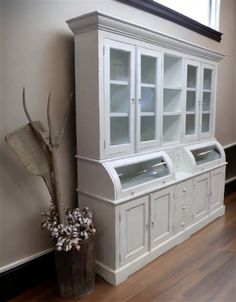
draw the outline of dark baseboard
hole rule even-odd
[[[54,251],[26,263],[15,268],[7,271],[0,274],[0,301],[2,302],[7,301],[12,298],[18,295],[31,288],[36,286],[45,281],[55,279]]]
[[[226,160],[228,163],[226,167],[226,180],[229,179],[234,179],[235,176],[236,178],[236,145],[233,145],[229,147],[224,149],[225,151],[226,156]],[[236,179],[230,182],[225,185],[225,195],[229,194],[235,191],[236,191]]]
[[[235,180],[230,182],[231,183],[226,183],[225,186],[225,196],[236,191],[236,178]]]
[[[229,147],[224,149],[226,156],[226,160],[228,163],[226,167],[226,179],[230,179],[236,176],[236,145],[233,145]]]

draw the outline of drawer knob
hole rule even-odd
[[[183,205],[182,210],[185,210],[186,209],[186,205]]]
[[[183,190],[184,193],[188,191],[187,190],[185,187]]]
[[[182,222],[181,226],[184,227],[185,226],[185,222]]]

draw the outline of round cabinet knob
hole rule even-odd
[[[181,226],[184,227],[185,226],[185,222],[182,222]]]
[[[186,209],[186,205],[183,205],[182,210],[185,210]]]
[[[186,187],[185,189],[184,187],[183,192],[186,193],[187,191]]]

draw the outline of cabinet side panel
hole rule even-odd
[[[88,32],[79,34],[75,37],[75,67],[76,89],[76,99],[77,143],[77,153],[81,156],[95,158],[99,158],[100,135],[99,130],[99,104],[98,71],[98,36],[97,31]]]
[[[78,170],[77,169],[78,177],[78,190],[83,193],[87,193],[95,195],[101,197],[110,198],[108,199],[114,200],[115,198],[115,188],[113,183],[108,173],[105,169],[104,166],[98,163],[87,161],[82,160],[78,159],[78,166],[77,164]]]
[[[96,231],[95,244],[96,248],[95,250],[96,256],[96,260],[102,264],[115,271],[117,261],[115,253],[116,244],[115,221],[116,221],[115,216],[115,207],[105,202],[100,201],[82,194],[79,194],[79,207],[82,208],[86,206],[92,210]]]

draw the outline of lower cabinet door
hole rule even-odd
[[[151,250],[157,246],[161,243],[168,239],[172,235],[173,217],[173,189],[172,187],[159,191],[155,193],[151,194]]]
[[[148,245],[149,223],[149,200],[148,196],[146,196],[126,203],[120,206],[120,260],[121,266],[135,259],[148,251]]]
[[[203,218],[208,215],[209,211],[209,172],[204,174],[196,177],[195,180],[194,198],[193,203],[193,216],[194,222],[195,222]]]
[[[210,212],[213,212],[219,207],[223,204],[224,195],[225,175],[225,167],[221,167],[211,171],[211,189],[210,208]]]

